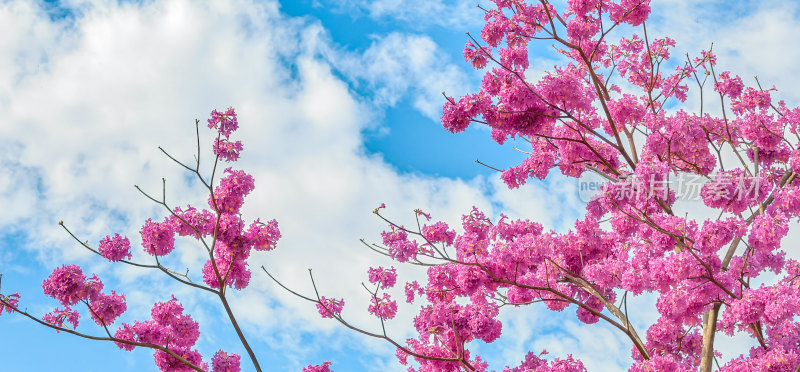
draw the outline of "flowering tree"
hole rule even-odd
[[[213,144],[214,162],[210,177],[206,178],[200,172],[199,121],[196,121],[198,145],[195,165],[191,167],[177,160],[162,149],[165,155],[196,176],[209,193],[207,209],[173,207],[168,204],[163,193],[159,199],[138,188],[147,198],[164,207],[169,215],[162,221],[147,220],[141,229],[141,244],[145,252],[154,258],[152,263],[133,262],[129,238],[118,235],[104,237],[96,248],[80,241],[63,223],[58,222],[79,243],[92,252],[110,261],[139,268],[159,271],[171,279],[196,289],[214,294],[219,300],[256,371],[262,370],[257,359],[235,317],[228,302],[228,289],[241,290],[248,286],[251,276],[247,261],[252,251],[267,251],[274,248],[280,236],[276,220],[263,223],[258,219],[246,226],[239,213],[245,196],[254,189],[254,178],[243,171],[227,168],[220,180],[216,169],[220,162],[236,162],[242,149],[241,141],[230,141],[230,136],[239,126],[234,109],[230,108],[223,112],[213,111],[207,126],[217,131],[217,137]],[[0,312],[15,312],[49,328],[93,340],[112,341],[121,349],[129,351],[137,347],[154,349],[155,363],[161,371],[208,371],[209,366],[199,351],[193,348],[200,335],[198,323],[188,314],[175,296],[153,305],[149,319],[121,324],[114,331],[111,326],[127,309],[125,296],[114,291],[103,292],[104,286],[97,274],[87,277],[78,265],[65,265],[54,270],[42,285],[45,294],[57,300],[62,305],[39,318],[21,308],[19,293],[0,295]],[[195,282],[187,269],[185,275],[161,263],[175,249],[175,235],[196,240],[207,252],[208,259],[202,269],[202,282]],[[212,371],[240,372],[240,355],[219,350],[210,358]],[[101,329],[102,335],[93,335],[78,329],[81,312],[89,316]]]
[[[633,371],[711,369],[717,352],[714,341],[718,331],[752,338],[758,346],[720,367],[725,370],[797,370],[800,365],[800,263],[786,257],[781,241],[800,212],[800,187],[795,181],[800,170],[800,109],[771,101],[771,89],[746,85],[736,74],[715,71],[716,58],[710,50],[680,63],[670,59],[671,38],[651,39],[644,24],[651,11],[647,0],[567,0],[565,9],[540,1],[494,0],[496,8],[484,10],[486,23],[479,40],[471,37],[463,53],[476,69],[486,70],[480,91],[457,99],[447,97],[442,124],[450,132],[461,132],[473,123],[488,125],[498,144],[512,138],[527,142],[527,159],[501,173],[509,188],[516,188],[533,178],[543,179],[556,167],[566,176],[577,178],[589,171],[609,181],[587,205],[585,216],[569,232],[558,234],[528,220],[492,219],[476,208],[462,218],[460,232],[418,210],[416,229],[390,222],[381,244],[370,246],[401,263],[428,265],[426,283],[405,282],[406,302],[423,302],[414,324],[419,336],[400,342],[387,336],[384,322],[395,317],[398,303],[385,291],[398,282],[395,268],[371,268],[367,271],[371,301],[367,311],[381,320],[381,332],[358,329],[343,318],[344,300],[319,295],[308,296],[286,289],[314,303],[322,317],[331,318],[361,333],[386,340],[396,346],[399,362],[419,371],[487,371],[488,364],[468,347],[477,340],[491,343],[501,336],[500,308],[544,305],[552,311],[575,309],[578,320],[588,324],[606,322],[630,339]],[[217,295],[256,370],[261,369],[227,302],[226,290],[246,288],[251,275],[246,262],[252,249],[271,250],[280,236],[276,222],[253,222],[247,228],[238,213],[245,195],[254,189],[252,176],[229,168],[217,186],[214,182],[217,161],[235,161],[243,146],[228,139],[238,125],[233,110],[213,113],[208,125],[219,133],[213,147],[217,159],[208,180],[199,174],[199,141],[196,167],[179,164],[196,175],[209,192],[208,209],[170,207],[163,198],[147,196],[170,212],[164,222],[147,221],[142,229],[142,246],[155,260],[153,264],[131,262],[129,239],[116,235],[104,238],[93,252],[112,261],[160,271],[175,281]],[[87,278],[78,266],[70,265],[56,269],[43,285],[44,292],[63,305],[40,319],[22,310],[18,293],[0,295],[0,311],[15,312],[48,327],[87,338],[116,342],[121,349],[154,348],[156,364],[164,371],[209,369],[195,346],[199,328],[175,298],[154,304],[150,319],[121,325],[113,333],[110,326],[126,308],[124,295],[105,291],[97,275]],[[197,239],[209,254],[201,284],[163,265],[159,259],[173,251],[175,234]],[[530,80],[528,47],[539,39],[556,44],[565,62],[535,82]],[[675,182],[688,175],[705,181],[699,196],[716,217],[704,219],[683,212]],[[522,362],[504,371],[584,371],[583,362],[569,354],[548,361],[532,350]],[[644,293],[656,293],[659,319],[647,329],[638,329],[630,322],[626,298]],[[213,371],[238,371],[240,356],[220,351],[210,359]],[[94,336],[77,331],[78,304],[106,334]],[[697,86],[698,112],[682,110],[691,86]],[[316,372],[329,371],[329,362],[305,370]],[[706,93],[714,98],[709,112]],[[642,34],[618,35],[630,29]]]
[[[648,0],[568,0],[563,10],[546,1],[492,0],[497,8],[485,10],[481,41],[471,36],[463,55],[477,69],[485,71],[480,91],[457,99],[447,98],[442,119],[444,127],[455,134],[475,123],[490,127],[492,139],[501,145],[511,137],[527,142],[527,159],[501,173],[508,187],[517,188],[531,178],[544,179],[555,167],[565,176],[577,178],[590,171],[609,180],[587,206],[585,215],[566,233],[558,234],[528,220],[492,219],[476,208],[462,218],[461,233],[417,210],[417,228],[408,228],[392,222],[382,236],[383,244],[372,247],[400,262],[429,265],[426,283],[405,283],[408,303],[421,294],[423,303],[414,323],[418,336],[400,343],[387,337],[385,332],[356,331],[387,340],[397,347],[397,357],[404,366],[412,356],[421,371],[487,371],[487,363],[467,347],[476,340],[492,343],[502,334],[499,308],[530,306],[539,302],[554,312],[573,308],[583,323],[606,322],[630,339],[633,371],[711,370],[716,355],[715,338],[718,331],[753,338],[757,345],[747,354],[731,359],[721,370],[800,371],[800,262],[788,258],[780,242],[800,213],[800,186],[795,182],[800,168],[800,110],[770,99],[773,89],[745,85],[740,76],[716,70],[716,58],[711,49],[683,62],[670,60],[671,38],[649,38],[645,22],[651,11]],[[395,271],[378,268],[369,270],[370,282],[376,285],[369,310],[383,322],[395,316],[396,302],[380,290],[396,283]],[[565,61],[536,81],[529,80],[529,46],[540,39],[554,43]],[[644,293],[656,293],[659,319],[647,329],[638,329],[630,322],[626,298]],[[504,371],[580,371],[586,368],[570,354],[548,361],[532,350],[520,364]],[[716,218],[704,219],[681,210],[679,181],[688,177],[704,181],[699,196]],[[343,300],[305,297],[316,302],[322,317],[331,317],[354,329],[342,316]],[[686,102],[690,86],[696,86],[699,112],[689,112],[679,107]],[[618,36],[626,29],[642,32]]]

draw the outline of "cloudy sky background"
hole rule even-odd
[[[219,348],[242,354],[246,371],[250,364],[213,297],[173,285],[161,274],[109,264],[81,247],[56,224],[60,220],[93,246],[106,234],[125,233],[138,248],[138,230],[147,218],[163,218],[165,212],[139,194],[133,185],[158,195],[165,177],[168,203],[204,206],[206,197],[195,181],[157,150],[160,145],[177,158],[190,163],[195,152],[194,119],[204,121],[211,110],[235,106],[241,127],[235,135],[246,147],[238,165],[256,178],[256,190],[245,200],[244,219],[278,219],[283,236],[276,250],[251,257],[252,285],[231,298],[236,312],[265,370],[292,371],[331,359],[337,371],[399,371],[392,348],[319,318],[313,306],[279,289],[258,267],[264,265],[291,288],[312,295],[307,269],[312,268],[322,295],[346,298],[345,317],[368,330],[380,330],[380,324],[366,312],[368,296],[361,286],[369,266],[393,264],[363,247],[358,238],[377,241],[384,226],[370,211],[383,202],[389,207],[385,213],[399,223],[412,224],[414,207],[454,225],[474,204],[496,217],[499,213],[535,220],[563,232],[583,213],[573,181],[554,176],[511,192],[502,187],[495,172],[474,163],[475,158],[501,169],[522,160],[522,153],[492,143],[487,131],[477,128],[458,135],[448,134],[438,123],[444,92],[455,97],[476,90],[481,77],[461,59],[466,30],[479,35],[483,13],[471,1],[427,0],[169,1],[70,1],[55,2],[7,1],[0,2],[0,207],[0,267],[3,294],[20,291],[23,307],[40,316],[58,304],[41,293],[41,282],[59,264],[77,264],[104,279],[107,289],[126,293],[129,309],[122,321],[148,318],[151,305],[174,294],[201,324],[200,351],[209,356]],[[737,71],[749,84],[756,74],[765,86],[777,85],[779,97],[794,105],[800,100],[800,50],[791,47],[800,24],[800,8],[792,1],[669,1],[653,1],[654,15],[648,27],[649,35],[669,35],[679,42],[674,55],[696,54],[714,42],[721,70]],[[581,326],[571,309],[556,316],[536,306],[504,311],[504,337],[493,345],[475,345],[495,369],[520,362],[528,350],[563,357],[569,352],[581,357],[591,370],[616,370],[629,364],[630,343],[606,325]],[[124,352],[109,344],[52,332],[20,317],[0,316],[0,365],[2,370],[127,371],[155,370],[150,351]],[[205,253],[190,240],[179,239],[179,248],[167,264],[198,274]],[[400,340],[408,338],[416,306],[406,306],[388,325],[389,334]],[[648,307],[653,298],[641,297],[636,318],[641,330],[657,316]],[[202,166],[208,172],[211,134],[201,126]],[[533,56],[533,65],[544,70],[558,61],[545,53]],[[89,319],[83,319],[79,331],[101,334]],[[748,346],[728,341],[731,353],[745,352]],[[404,269],[404,279],[421,277],[420,270]],[[147,263],[149,258],[138,251],[134,259]]]

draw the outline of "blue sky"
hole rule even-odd
[[[444,131],[438,123],[444,92],[456,96],[476,90],[480,77],[460,57],[467,31],[479,35],[482,15],[473,2],[440,0],[154,1],[71,0],[58,2],[0,1],[0,100],[0,206],[0,269],[4,294],[21,292],[23,307],[40,316],[57,305],[42,294],[41,283],[54,268],[64,263],[78,264],[88,273],[98,273],[108,288],[126,293],[130,307],[122,321],[147,318],[153,301],[166,301],[173,292],[202,325],[198,348],[207,356],[219,348],[244,354],[211,298],[168,283],[163,276],[106,263],[79,246],[56,225],[61,219],[82,238],[94,245],[107,234],[124,233],[138,246],[137,231],[146,218],[162,218],[165,213],[139,195],[132,184],[157,193],[163,176],[173,205],[204,204],[203,192],[156,149],[160,145],[179,158],[192,159],[194,118],[204,120],[212,109],[234,106],[238,111],[245,151],[238,166],[256,177],[256,190],[246,200],[245,220],[277,218],[284,236],[275,251],[252,256],[251,267],[266,266],[290,286],[311,294],[306,268],[312,268],[324,295],[346,298],[345,317],[370,330],[380,326],[366,314],[367,297],[360,286],[369,266],[393,264],[365,250],[358,238],[377,241],[384,227],[370,211],[384,201],[389,216],[401,223],[411,223],[413,208],[421,208],[454,225],[474,204],[496,216],[501,212],[542,222],[546,227],[564,232],[582,212],[573,182],[557,175],[514,191],[505,190],[495,172],[474,163],[475,158],[501,169],[522,160],[520,153],[492,142],[486,130],[477,127],[457,136]],[[778,85],[785,100],[798,103],[800,50],[788,48],[800,23],[800,14],[792,1],[759,2],[689,1],[654,1],[653,33],[674,35],[680,52],[694,53],[714,42],[722,67]],[[331,359],[337,371],[399,371],[392,347],[357,335],[319,317],[313,307],[281,290],[255,269],[250,287],[231,300],[261,361],[276,371],[293,371]],[[628,364],[630,345],[606,326],[579,326],[570,310],[555,315],[533,307],[504,312],[504,337],[494,345],[476,345],[496,370],[519,362],[528,350],[559,356],[574,353],[596,370],[615,370]],[[57,334],[16,316],[0,316],[0,369],[12,371],[155,371],[150,351],[123,352],[113,345]],[[203,252],[183,239],[170,265],[200,269]],[[406,305],[388,329],[398,339],[409,338],[415,307]],[[540,72],[556,62],[550,54],[533,55],[533,66]],[[655,314],[644,310],[635,318],[643,327],[655,319]],[[420,270],[402,269],[402,280],[422,278]],[[97,335],[90,320],[83,319],[79,329]],[[202,145],[206,151],[211,134],[204,132]],[[643,307],[653,299],[636,298]],[[135,259],[149,259],[139,251]]]

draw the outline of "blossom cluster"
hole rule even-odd
[[[65,321],[72,324],[73,329],[78,326],[79,312],[70,308],[80,302],[86,304],[90,310],[91,317],[98,325],[107,326],[111,324],[127,310],[125,295],[119,295],[114,291],[108,294],[102,292],[104,286],[96,274],[88,279],[79,266],[75,265],[64,265],[55,269],[42,285],[45,294],[55,299],[65,308],[63,309],[58,308],[42,317],[45,322],[62,328]]]
[[[238,130],[238,121],[237,116],[233,108],[229,108],[223,112],[212,110],[211,116],[208,120],[208,127],[218,130],[219,136],[215,141],[212,148],[215,155],[224,161],[229,162],[237,161],[243,148],[241,141],[232,142],[228,140],[233,131]]]
[[[319,314],[324,318],[331,318],[340,315],[343,309],[344,304],[344,300],[342,299],[326,298],[325,296],[321,296],[319,300],[316,304]]]

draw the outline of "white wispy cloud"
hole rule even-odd
[[[387,35],[373,36],[373,40],[369,47],[358,53],[344,49],[332,49],[329,44],[321,45],[320,53],[357,88],[370,92],[373,103],[382,106],[396,106],[401,99],[410,98],[413,107],[427,117],[436,122],[440,120],[444,99],[442,92],[452,95],[465,94],[470,86],[470,78],[466,64],[457,65],[450,61],[449,56],[429,36],[396,32]]]

